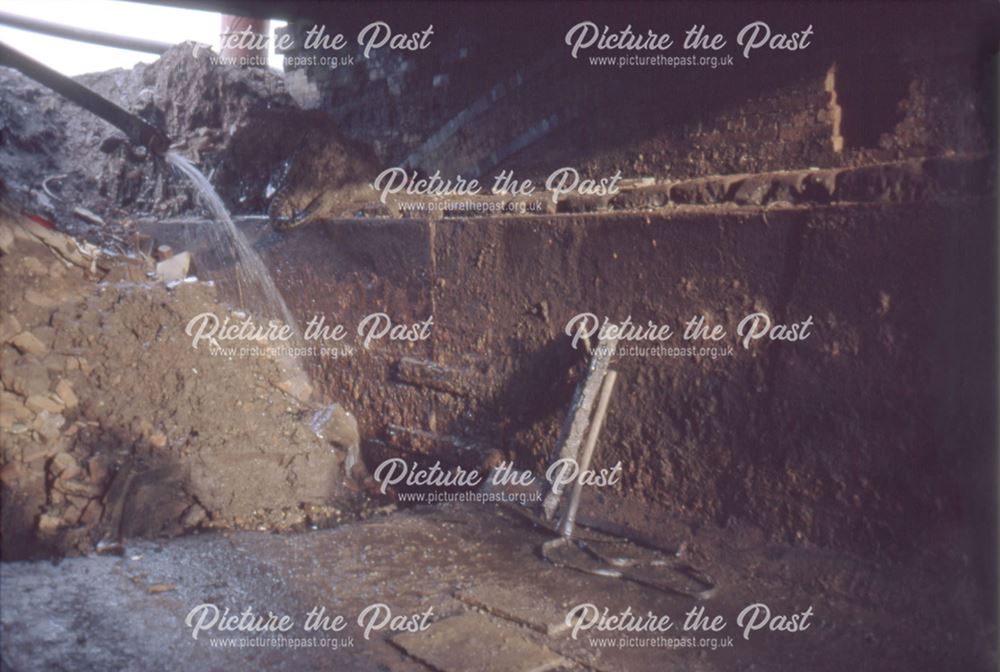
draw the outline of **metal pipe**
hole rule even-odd
[[[1,42],[0,43],[0,65],[12,67],[122,130],[133,143],[143,146],[155,153],[164,154],[172,143],[165,133],[139,117],[129,112],[76,81],[54,70]]]
[[[569,505],[562,522],[560,531],[563,538],[568,539],[572,537],[583,487],[581,480],[583,473],[589,469],[599,435],[601,431],[609,402],[617,377],[617,372],[613,370],[608,370],[601,387],[600,396],[578,467],[578,475],[574,482]]]
[[[29,31],[93,44],[148,53],[161,54],[173,46],[169,43],[85,29],[58,23],[27,17],[0,11],[0,24]]]

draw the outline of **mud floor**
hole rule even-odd
[[[255,532],[212,532],[165,542],[130,542],[123,557],[69,558],[56,564],[10,563],[1,564],[3,610],[3,663],[11,669],[176,669],[181,666],[212,669],[319,669],[469,672],[482,669],[655,670],[943,670],[988,669],[990,633],[983,630],[981,619],[963,606],[970,583],[956,592],[937,587],[943,564],[961,563],[961,557],[925,557],[906,567],[884,567],[850,555],[764,544],[751,533],[734,530],[723,536],[708,527],[689,536],[683,559],[710,571],[720,586],[714,598],[696,601],[616,580],[553,567],[539,556],[539,548],[550,536],[508,509],[457,505],[409,510],[316,532],[277,535]],[[773,616],[814,609],[808,638],[764,629],[744,637],[735,626],[703,645],[678,644],[676,648],[617,647],[627,632],[573,631],[565,626],[565,613],[580,604],[680,619],[695,606],[733,622],[742,609],[759,601],[766,594]],[[297,649],[288,644],[246,646],[246,633],[200,631],[196,640],[185,620],[197,604],[291,616],[295,626],[283,636],[301,640]],[[368,605],[384,603],[394,616],[427,616],[433,627],[418,633],[394,631],[388,623],[366,632],[356,619]],[[346,620],[345,629],[335,633],[305,632],[306,614],[319,607]],[[327,648],[301,642],[322,637],[338,641]],[[816,658],[819,650],[838,652],[837,657]]]

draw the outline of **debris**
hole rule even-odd
[[[72,454],[65,452],[60,452],[53,457],[49,467],[50,476],[54,479],[69,479],[73,478],[80,473],[80,468],[76,459]]]
[[[54,414],[43,410],[37,415],[32,427],[36,431],[47,441],[53,441],[60,437],[60,431],[65,423],[65,418],[60,414]]]
[[[30,464],[40,460],[47,460],[58,452],[54,447],[45,445],[33,444],[22,449],[22,462],[25,464]],[[17,427],[10,429],[11,433],[17,433]]]
[[[63,403],[67,409],[72,409],[77,406],[79,402],[71,383],[65,379],[60,379],[55,388],[55,393]]]
[[[39,533],[45,535],[53,533],[63,526],[64,522],[61,517],[47,513],[43,513],[38,520],[38,529]]]
[[[23,353],[37,355],[44,355],[48,349],[44,343],[29,331],[23,331],[12,339],[12,343],[17,349]]]
[[[33,419],[34,413],[27,408],[22,399],[17,395],[7,392],[0,392],[0,429],[10,430],[17,421],[29,421]]]
[[[36,223],[49,230],[55,230],[55,225],[47,218],[37,214],[28,214],[27,217],[29,221]],[[31,194],[37,196],[37,192],[32,189]]]
[[[78,523],[88,527],[92,527],[98,523],[103,512],[103,507],[101,503],[98,499],[93,499],[86,506],[80,516]]]
[[[52,191],[49,185],[50,182],[63,179],[68,176],[64,174],[60,174],[58,175],[51,175],[45,178],[42,182],[42,190],[53,200],[62,202],[64,200]]]
[[[5,224],[0,224],[0,252],[7,255],[13,247],[15,238],[13,232],[9,226]]]
[[[472,374],[466,370],[445,366],[434,362],[406,357],[399,359],[396,369],[396,377],[402,382],[419,387],[424,387],[457,395],[468,395],[473,387]]]
[[[54,399],[50,396],[37,394],[28,397],[25,402],[25,406],[29,409],[37,413],[43,411],[47,411],[51,413],[59,413],[63,410],[64,406],[61,402]]]
[[[158,279],[166,283],[184,280],[188,275],[191,264],[191,257],[190,253],[185,251],[157,263],[156,268],[156,272]]]
[[[207,283],[175,291],[147,281],[152,259],[109,258],[107,273],[89,274],[64,261],[63,255],[28,230],[23,221],[0,206],[0,227],[12,233],[13,253],[0,256],[0,271],[7,303],[0,313],[0,383],[0,440],[4,481],[2,509],[19,515],[5,515],[0,533],[5,558],[19,559],[37,552],[68,555],[90,552],[99,540],[101,552],[119,552],[123,537],[173,535],[201,527],[249,527],[276,530],[300,529],[308,525],[302,504],[357,499],[360,490],[341,486],[344,451],[333,451],[306,426],[312,410],[266,383],[287,380],[286,392],[305,400],[312,391],[295,359],[261,356],[234,364],[202,349],[182,347],[168,335],[185,315],[225,310]],[[358,465],[360,449],[355,427],[339,439]],[[38,516],[44,510],[61,523],[49,525],[44,539],[39,535]],[[60,233],[33,222],[36,232],[50,242],[64,240]],[[137,475],[131,485],[114,477],[128,469],[122,462],[134,463]],[[326,526],[333,516],[316,514],[311,523]],[[189,479],[183,468],[207,458]],[[336,514],[338,521],[357,512],[347,507]],[[154,484],[156,470],[166,468],[170,472]],[[71,257],[76,245],[57,245]],[[133,447],[138,460],[127,457]]]
[[[124,552],[124,546],[120,539],[114,538],[103,538],[97,542],[95,549],[98,555],[122,555]]]
[[[208,519],[207,513],[201,505],[195,503],[188,508],[183,515],[180,522],[185,528],[189,529],[198,527]]]
[[[62,493],[70,496],[82,498],[89,500],[101,496],[101,490],[97,487],[91,484],[73,480],[68,480],[65,478],[60,478],[53,484],[53,488]]]
[[[103,259],[99,249],[90,243],[79,241],[44,224],[40,223],[39,218],[31,217],[11,216],[12,221],[16,224],[22,233],[28,237],[44,244],[58,256],[70,263],[87,270],[94,271],[99,267],[106,267],[106,263]]]
[[[7,343],[22,331],[22,326],[15,316],[10,314],[5,314],[0,320],[0,342]]]
[[[43,394],[48,391],[50,384],[48,370],[39,360],[32,356],[25,356],[20,358],[11,366],[4,365],[0,370],[0,376],[6,389],[25,397],[35,394]]]
[[[104,220],[96,214],[85,208],[78,206],[73,209],[74,214],[91,223],[104,226]]]
[[[159,594],[176,590],[176,585],[168,583],[157,583],[149,586],[148,591],[149,594]]]
[[[109,473],[108,460],[103,454],[95,454],[87,461],[87,470],[91,483],[98,485],[104,483],[107,478]]]

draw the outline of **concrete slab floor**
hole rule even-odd
[[[135,541],[122,557],[95,556],[51,562],[0,563],[0,614],[3,668],[11,670],[307,669],[379,671],[503,669],[508,670],[831,670],[856,669],[965,670],[990,669],[988,637],[962,581],[945,580],[947,559],[938,558],[885,568],[855,557],[823,551],[767,545],[735,532],[703,529],[690,540],[690,561],[711,572],[721,585],[715,597],[701,602],[656,591],[630,582],[551,567],[537,552],[549,535],[506,510],[479,506],[450,505],[407,510],[332,529],[288,535],[248,532],[195,535],[168,541]],[[559,626],[558,617],[583,604],[641,615],[670,616],[675,626],[665,633],[580,630]],[[735,619],[744,606],[766,602],[773,616],[813,610],[808,629],[795,633],[759,630],[745,639]],[[288,616],[293,626],[284,632],[220,631],[210,606],[234,616],[251,607],[256,616]],[[682,632],[683,615],[697,605],[728,621],[719,633]],[[321,619],[340,629],[305,631]]]

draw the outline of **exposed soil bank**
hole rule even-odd
[[[366,400],[358,410],[370,463],[389,453],[478,464],[494,451],[538,472],[547,464],[585,358],[564,332],[568,320],[585,311],[617,321],[679,325],[697,314],[727,328],[726,356],[621,355],[615,365],[622,377],[596,459],[602,468],[623,461],[625,478],[606,505],[625,499],[639,511],[652,504],[700,522],[753,522],[774,539],[847,548],[866,554],[905,555],[957,527],[972,542],[991,532],[993,439],[988,419],[995,413],[995,391],[989,379],[993,322],[981,308],[995,292],[993,264],[980,252],[994,245],[990,199],[951,198],[933,202],[849,204],[820,207],[690,207],[654,212],[436,221],[342,221],[310,225],[261,244],[280,286],[300,320],[316,313],[351,326],[377,305],[402,324],[434,316],[434,331],[427,342],[383,345],[323,364],[325,385]],[[813,319],[812,337],[800,342],[756,340],[745,349],[734,331],[742,317],[764,311],[778,324]],[[192,228],[156,226],[158,237],[191,236]],[[980,568],[992,577],[985,544]]]

